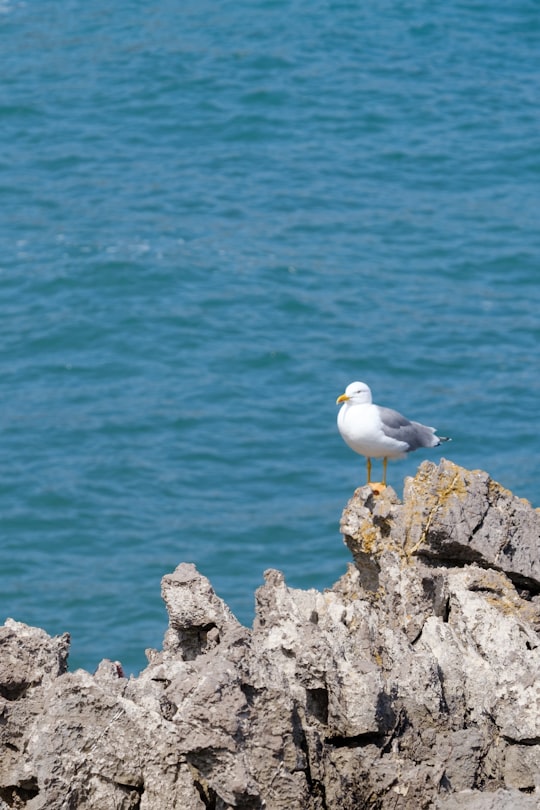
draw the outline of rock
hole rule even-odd
[[[270,570],[256,596],[256,618],[252,629],[243,628],[194,565],[182,564],[162,581],[162,594],[170,617],[162,651],[148,650],[148,667],[136,678],[125,679],[120,662],[102,661],[95,674],[67,670],[68,635],[52,639],[44,631],[8,620],[0,633],[0,809],[51,810],[198,810],[231,808],[281,810],[385,810],[538,809],[540,796],[540,600],[538,512],[491,480],[485,473],[466,471],[445,460],[437,467],[426,462],[406,485],[402,504],[391,487],[376,495],[368,486],[357,490],[343,512],[341,529],[354,561],[333,588],[324,592],[289,589],[281,572]]]
[[[67,661],[70,639],[68,634],[52,639],[43,630],[26,626],[11,619],[7,619],[4,626],[0,628],[0,696],[8,700],[14,700],[25,695],[33,687],[54,679],[67,670]]]
[[[427,461],[422,464],[415,478],[408,481],[404,495],[406,507],[405,521],[408,547],[417,554],[433,558],[439,562],[450,561],[454,564],[476,562],[480,565],[503,571],[516,585],[540,591],[540,511],[532,509],[526,500],[518,498],[499,484],[491,480],[486,472],[465,470],[444,459],[438,467]]]
[[[478,791],[463,791],[448,797],[437,799],[434,806],[435,810],[538,810],[538,799],[532,796],[526,795],[516,790],[503,790],[499,789],[492,793],[482,793]]]
[[[162,585],[162,596],[165,602],[169,616],[169,627],[164,640],[164,650],[174,655],[179,653],[184,660],[194,659],[200,654],[213,648],[219,643],[221,634],[229,628],[239,629],[240,625],[227,606],[215,594],[208,580],[201,578],[194,565],[185,563],[178,566],[174,573],[163,578]]]

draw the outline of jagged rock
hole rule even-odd
[[[14,700],[22,696],[31,688],[54,678],[66,671],[70,639],[67,633],[59,637],[51,638],[41,629],[30,627],[8,618],[0,630],[0,696],[9,700]]]
[[[162,581],[162,593],[170,617],[162,651],[148,650],[148,667],[136,678],[125,679],[120,662],[102,661],[95,674],[66,671],[68,636],[52,639],[43,631],[8,620],[0,633],[0,810],[195,810],[231,808],[281,810],[420,810],[433,807],[439,810],[529,810],[540,805],[540,620],[539,513],[481,473],[464,470],[445,460],[437,467],[426,462],[406,484],[403,504],[390,487],[376,495],[368,486],[357,490],[344,511],[340,528],[355,560],[333,588],[323,593],[288,588],[280,571],[268,571],[256,597],[256,618],[252,629],[243,628],[194,565],[182,564]]]
[[[438,798],[434,806],[435,810],[538,810],[538,799],[532,796],[525,795],[516,790],[503,790],[499,789],[492,793],[484,793],[468,790],[443,798]]]
[[[443,460],[438,468],[430,462],[423,463],[414,479],[409,479],[405,491],[407,544],[417,552],[443,562],[447,560],[452,564],[475,562],[483,566],[503,571],[514,583],[538,592],[540,588],[540,511],[532,509],[528,502],[515,496],[480,470],[469,471]]]

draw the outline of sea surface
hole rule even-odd
[[[167,622],[159,580],[183,561],[194,562],[244,624],[253,620],[254,594],[268,568],[281,569],[291,587],[325,589],[342,575],[350,558],[339,533],[339,515],[356,486],[365,482],[365,462],[346,447],[336,430],[336,398],[353,379],[368,382],[377,401],[437,428],[453,442],[389,465],[389,481],[398,492],[424,459],[445,456],[464,467],[485,469],[501,484],[540,507],[540,6],[534,0],[354,3],[341,0],[134,1],[0,0],[0,453],[0,615],[73,637],[69,666],[93,670],[104,656],[120,661],[133,674],[145,666],[144,648],[160,647]]]

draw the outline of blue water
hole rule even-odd
[[[254,591],[267,567],[282,569],[291,586],[327,588],[341,575],[349,558],[337,528],[341,510],[365,474],[364,462],[344,445],[335,429],[336,398],[354,378],[368,382],[377,400],[454,437],[443,453],[458,464],[484,469],[512,491],[540,506],[539,361],[540,317],[540,15],[537,2],[387,2],[372,4],[294,0],[161,3],[3,0],[0,4],[0,184],[1,514],[0,615],[72,635],[71,665],[93,670],[103,656],[118,659],[133,673],[145,665],[144,648],[160,646],[167,619],[159,592],[160,578],[182,561],[194,561],[243,622],[252,622]],[[440,459],[436,449],[390,465],[389,480],[398,491],[424,458]]]

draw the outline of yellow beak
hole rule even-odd
[[[351,398],[345,394],[343,394],[339,396],[336,401],[336,404],[339,404],[349,400]]]

